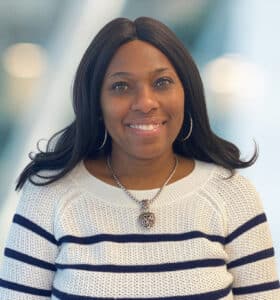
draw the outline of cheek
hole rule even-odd
[[[106,101],[105,99],[101,101],[101,108],[104,121],[106,127],[114,129],[117,124],[121,124],[125,114],[124,111],[123,106],[118,104],[114,104],[110,101]]]
[[[110,124],[115,123],[117,118],[116,117],[116,112],[114,111],[114,107],[107,106],[109,107],[104,106],[106,107],[102,107],[102,110],[104,122],[106,126],[106,127],[110,127]]]
[[[114,109],[115,111],[115,106],[113,105],[112,104],[109,97],[105,95],[107,94],[103,92],[101,92],[100,105],[103,118],[105,123],[110,123],[110,121],[115,114]]]
[[[184,94],[183,90],[181,90],[175,94],[173,98],[172,104],[172,108],[171,108],[173,113],[176,118],[180,123],[180,127],[183,121],[184,117],[184,109],[185,103]]]
[[[180,110],[181,114],[183,120],[184,117],[185,103],[185,93],[183,87],[181,89],[181,93],[178,95],[180,95],[179,100],[180,98],[178,105],[179,108],[180,106]]]
[[[177,108],[176,119],[177,120],[176,125],[179,130],[182,127],[184,119],[184,107],[183,105],[179,106],[178,104]]]

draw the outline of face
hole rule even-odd
[[[182,84],[173,66],[165,55],[159,50],[150,44],[139,40],[135,40],[122,45],[116,52],[111,61],[106,72],[101,90],[101,107],[105,125],[112,139],[112,154],[121,157],[128,156],[140,159],[149,159],[167,155],[173,155],[172,145],[179,132],[183,122],[184,108],[184,92]]]

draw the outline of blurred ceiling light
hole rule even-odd
[[[243,58],[239,55],[235,54],[228,54],[214,60],[207,64],[203,72],[205,81],[207,88],[211,90],[215,94],[220,94],[224,95],[237,97],[243,99],[251,99],[259,96],[263,94],[264,84],[264,75],[256,64],[250,63]]]
[[[35,78],[33,79],[40,77],[43,73],[47,65],[47,61],[44,49],[40,46],[35,44],[29,43],[18,43],[13,45],[6,49],[3,56],[3,62],[5,70],[9,73],[9,75],[13,77],[30,79]]]

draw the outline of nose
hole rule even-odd
[[[137,89],[137,90],[134,96],[133,102],[131,106],[131,110],[138,111],[145,113],[147,113],[158,108],[159,107],[159,103],[157,97],[157,96],[150,86],[142,86]]]

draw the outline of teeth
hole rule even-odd
[[[133,128],[143,130],[153,130],[159,127],[159,124],[136,124],[132,125],[132,124],[128,126],[131,128]]]

